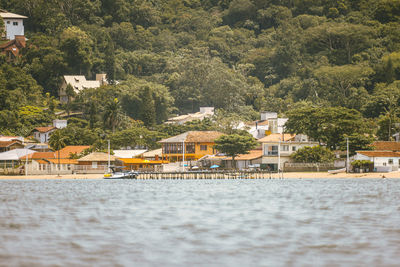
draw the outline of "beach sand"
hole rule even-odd
[[[395,172],[387,173],[346,173],[330,174],[326,172],[291,172],[283,173],[283,179],[315,179],[344,178],[342,179],[349,178],[347,179],[356,178],[400,178],[400,171]],[[72,174],[70,175],[63,175],[59,176],[55,175],[30,175],[26,176],[24,175],[4,176],[0,176],[0,180],[19,179],[25,179],[29,180],[40,179],[53,179],[57,180],[62,179],[103,179],[103,174]],[[272,174],[272,178],[279,178],[278,174]]]

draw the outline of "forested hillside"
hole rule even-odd
[[[83,112],[83,117],[70,127],[82,128],[90,132],[97,131],[131,131],[143,120],[146,131],[155,130],[154,125],[162,123],[171,114],[196,112],[200,106],[213,106],[249,119],[256,119],[260,110],[275,111],[284,114],[298,114],[296,110],[304,111],[304,107],[339,107],[353,109],[368,129],[381,129],[374,132],[382,139],[388,139],[388,129],[394,130],[394,122],[398,121],[398,109],[400,98],[400,0],[204,0],[51,0],[0,0],[0,8],[30,17],[24,22],[28,45],[18,62],[9,63],[0,57],[0,127],[2,132],[27,134],[33,125],[47,124],[54,116],[54,112],[61,108],[73,112]],[[112,84],[97,90],[87,90],[65,106],[60,107],[57,102],[61,75],[82,74],[89,78],[100,72],[106,72]]]

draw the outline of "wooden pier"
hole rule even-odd
[[[148,180],[146,179],[153,179],[157,180],[166,179],[190,179],[194,180],[209,179],[283,179],[283,173],[275,173],[264,171],[195,171],[197,172],[190,171],[185,172],[140,172],[136,179]]]

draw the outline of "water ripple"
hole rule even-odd
[[[0,181],[0,266],[133,266],[331,266],[395,266],[399,263],[400,247],[400,180],[383,179],[337,180],[299,180],[186,180],[130,181],[76,180]]]

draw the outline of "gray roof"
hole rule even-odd
[[[35,153],[36,151],[28,149],[16,149],[12,150],[0,153],[0,161],[5,161],[18,160],[23,157],[27,155],[29,155]]]
[[[179,135],[164,139],[158,142],[163,143],[176,143],[183,142],[185,141],[187,136],[190,132],[186,132],[184,133]]]
[[[101,86],[101,85],[100,81],[92,80],[86,80],[85,76],[81,75],[65,75],[64,77],[66,84],[71,84],[71,85],[77,93],[78,92],[84,89],[89,88],[97,88]]]
[[[0,17],[4,18],[17,19],[26,19],[29,18],[25,16],[12,13],[6,11],[2,12],[4,10],[0,10],[1,11],[0,13]]]

